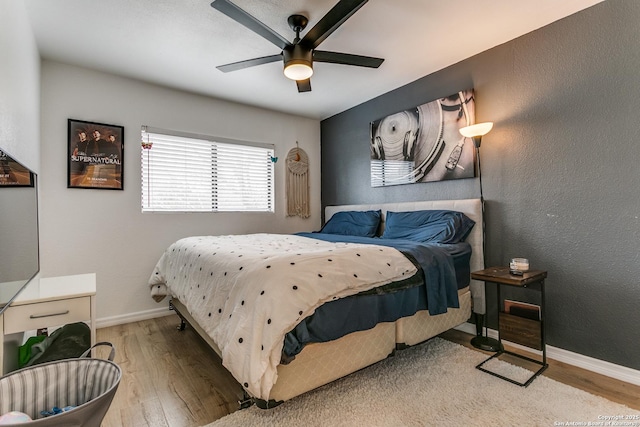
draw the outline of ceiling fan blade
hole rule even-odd
[[[303,46],[314,49],[369,0],[340,0],[311,30],[310,29],[300,42]]]
[[[281,49],[283,49],[291,43],[287,40],[263,23],[234,4],[227,0],[216,0],[211,3],[211,6],[251,30],[277,46]]]
[[[311,88],[310,79],[305,79],[307,80],[300,80],[296,81],[299,93],[304,92],[310,92]]]
[[[233,63],[217,66],[216,68],[226,73],[227,72],[235,71],[255,66],[278,61],[282,61],[282,54],[276,54],[278,55],[273,55],[240,61]]]
[[[378,68],[385,59],[380,58],[335,52],[325,51],[319,51],[315,50],[313,54],[314,61],[357,66],[374,68]]]

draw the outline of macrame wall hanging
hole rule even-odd
[[[291,149],[288,153],[286,159],[287,173],[286,177],[287,199],[287,216],[299,216],[306,219],[310,216],[309,201],[309,175],[308,171],[309,165],[308,157],[304,150],[300,149],[296,141],[296,147]]]

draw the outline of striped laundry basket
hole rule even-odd
[[[111,343],[103,342],[96,344],[78,358],[55,361],[18,370],[0,378],[0,415],[13,411],[24,412],[34,420],[26,423],[9,425],[22,426],[32,426],[99,427],[109,407],[118,387],[122,373],[118,365],[112,362],[116,352]],[[111,351],[108,360],[88,357],[92,349],[101,345],[111,346]],[[53,407],[64,408],[70,406],[75,408],[45,418],[40,411],[51,411]]]

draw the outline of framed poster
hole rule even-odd
[[[106,189],[123,190],[124,127],[100,123],[68,119],[68,161],[67,188],[73,188]]]
[[[475,147],[472,140],[461,135],[458,129],[475,123],[474,90],[465,90],[385,117],[370,123],[371,185],[374,187],[475,177]]]
[[[34,174],[27,168],[15,160],[5,152],[0,149],[0,187],[34,187]]]

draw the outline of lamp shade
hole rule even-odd
[[[460,133],[464,136],[468,138],[472,138],[476,136],[483,136],[489,133],[489,132],[493,127],[493,122],[487,122],[483,123],[480,123],[473,125],[460,128]]]
[[[459,129],[459,132],[464,136],[470,138],[476,137],[483,136],[491,130],[493,126],[493,122],[486,122],[467,126]]]

